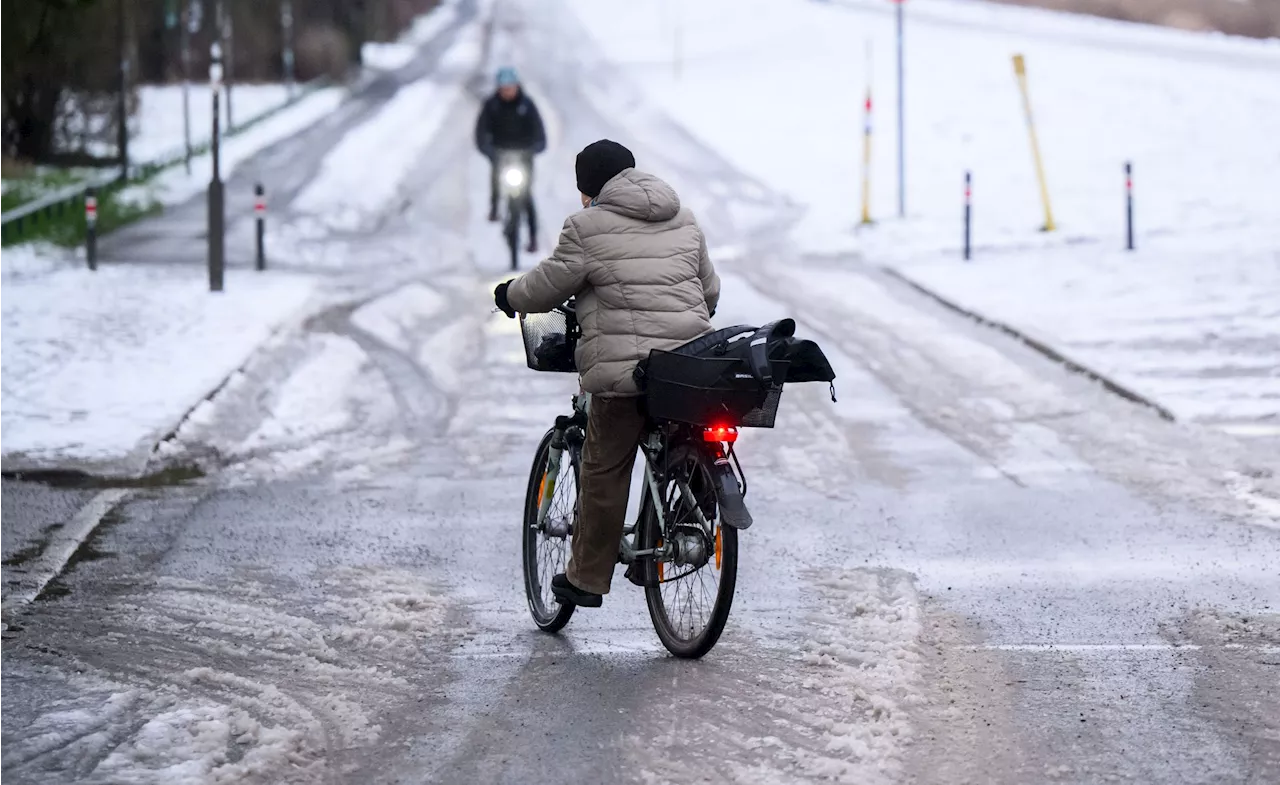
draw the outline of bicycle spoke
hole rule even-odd
[[[711,622],[720,594],[720,572],[713,559],[717,523],[712,519],[712,536],[703,546],[708,549],[708,561],[700,566],[667,564],[668,577],[659,585],[663,608],[673,634],[685,640],[692,640],[701,635]],[[714,494],[710,479],[694,460],[690,459],[682,466],[675,466],[663,494],[666,509],[670,511],[667,518],[668,534],[679,532],[681,536],[706,536],[698,518],[698,511],[708,508],[709,494]],[[688,479],[689,493],[682,493],[677,478]]]

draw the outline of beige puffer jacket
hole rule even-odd
[[[511,284],[506,295],[512,308],[523,313],[548,312],[574,295],[582,334],[575,356],[584,391],[603,397],[626,397],[640,394],[632,376],[635,365],[655,349],[672,349],[711,331],[710,315],[719,299],[720,282],[709,259],[705,239],[691,212],[682,208],[675,190],[655,176],[627,168],[609,181],[591,206],[567,218],[554,254]]]

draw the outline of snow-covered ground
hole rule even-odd
[[[739,167],[807,208],[792,236],[794,247],[815,253],[861,253],[871,262],[898,266],[914,276],[917,264],[927,265],[927,284],[1005,319],[1037,314],[1029,326],[1074,357],[1080,338],[1065,326],[1093,321],[1100,312],[1189,313],[1204,335],[1228,333],[1248,321],[1249,341],[1233,347],[1245,357],[1224,363],[1220,347],[1208,352],[1192,340],[1144,343],[1155,322],[1108,320],[1114,348],[1082,356],[1134,380],[1134,386],[1189,417],[1256,419],[1280,416],[1274,359],[1269,374],[1256,366],[1280,352],[1280,316],[1257,300],[1277,279],[1275,219],[1280,203],[1280,43],[1181,32],[1040,11],[953,0],[913,0],[906,9],[907,220],[897,220],[893,4],[872,0],[830,2],[727,0],[665,5],[665,14],[640,4],[567,0],[613,65],[654,103]],[[1023,53],[1058,232],[1042,234],[1043,214],[1011,57]],[[873,228],[858,232],[863,96],[869,82],[874,93],[872,195]],[[1109,252],[1124,244],[1123,162],[1135,163],[1139,253],[1122,261]],[[960,266],[963,175],[973,171],[975,264]],[[1210,302],[1201,280],[1207,268],[1218,269]],[[1179,373],[1165,380],[1151,370],[1176,368]],[[1088,288],[1063,284],[1089,277]],[[1046,277],[1031,271],[1053,267]]]
[[[1140,254],[1091,246],[1087,253],[1074,249],[998,254],[968,266],[949,259],[907,267],[910,277],[960,304],[1062,348],[1071,357],[1168,407],[1178,419],[1205,421],[1246,436],[1280,435],[1280,250],[1280,231],[1272,231],[1268,247],[1264,234],[1255,244],[1241,242],[1239,233],[1227,231],[1188,238],[1164,237],[1150,239]]]
[[[143,85],[138,88],[139,105],[136,120],[137,133],[130,138],[130,155],[134,160],[145,162],[165,160],[181,156],[184,150],[183,86],[179,84],[169,85]],[[257,84],[237,84],[231,86],[232,117],[236,125],[243,125],[285,104],[290,98],[288,85],[275,83]],[[192,146],[206,144],[211,139],[212,123],[211,95],[208,83],[191,83],[189,101]],[[226,93],[223,95],[220,116],[220,126],[224,134],[232,128],[228,123]]]
[[[361,55],[364,66],[376,70],[395,70],[407,65],[421,45],[435,36],[457,17],[456,0],[447,0],[429,12],[416,18],[408,30],[395,42],[368,42],[362,45]]]
[[[333,229],[357,230],[366,222],[382,215],[390,206],[411,173],[411,166],[432,141],[459,94],[457,87],[424,79],[402,89],[379,111],[349,133],[328,153],[318,174],[297,197],[293,207],[298,212],[315,215]]]
[[[3,444],[6,466],[71,466],[122,472],[140,471],[156,441],[241,364],[276,329],[307,307],[318,280],[298,274],[229,272],[225,293],[211,296],[201,268],[112,265],[91,273],[83,268],[82,252],[30,243],[3,250]],[[323,236],[329,227],[349,228],[388,209],[459,95],[456,85],[424,79],[401,89],[384,108],[350,130],[293,205],[304,223]],[[273,427],[229,447],[250,454],[266,443],[283,443],[343,427],[345,422],[306,420],[314,395],[340,395],[341,386],[319,384],[335,368],[358,369],[362,355],[349,340],[317,348],[317,376],[301,388],[284,389],[272,405]],[[241,133],[224,139],[221,152],[224,178],[266,148],[320,122],[333,113],[347,96],[344,88],[320,88]],[[208,154],[195,157],[190,175],[178,165],[121,197],[178,205],[207,188],[212,164]],[[404,40],[414,46],[436,34],[457,12],[450,3],[420,19]],[[455,66],[478,55],[472,38],[465,36],[442,60]],[[288,230],[272,237],[271,252],[275,259],[294,259]],[[385,175],[369,179],[371,170]]]
[[[113,266],[96,271],[68,269],[33,277],[10,277],[3,285],[3,444],[7,466],[18,455],[23,465],[94,466],[128,457],[133,470],[141,467],[155,442],[176,425],[188,409],[210,392],[279,326],[304,305],[313,287],[308,280],[281,273],[229,272],[224,294],[211,295],[202,270],[149,266]]]
[[[221,172],[225,181],[239,165],[266,148],[315,124],[329,115],[345,100],[347,92],[344,88],[330,87],[316,90],[286,109],[239,134],[225,138],[220,145]],[[212,157],[208,153],[193,158],[190,174],[181,165],[167,169],[148,182],[132,189],[132,198],[142,201],[154,200],[166,205],[180,203],[207,189],[212,173]]]
[[[27,466],[77,467],[127,473],[141,470],[155,442],[178,423],[184,413],[242,363],[259,343],[305,303],[314,283],[293,275],[229,272],[224,294],[211,295],[202,269],[112,265],[91,273],[84,267],[83,252],[39,243],[7,247],[0,255],[3,278],[3,446],[6,469]],[[342,101],[346,90],[327,88],[315,92],[250,129],[224,141],[223,176],[260,151],[329,115]],[[171,168],[123,197],[174,205],[207,188],[212,163],[208,154],[194,158],[191,175],[181,167]]]

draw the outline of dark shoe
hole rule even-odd
[[[565,574],[561,573],[554,576],[552,580],[552,589],[557,601],[563,604],[574,605],[584,607],[602,607],[602,595],[584,591],[579,589],[570,582]]]
[[[537,244],[535,239],[531,238],[528,243],[526,247],[526,251],[531,254],[537,252]]]
[[[497,207],[492,205],[487,219],[491,222],[497,222],[499,219]]]

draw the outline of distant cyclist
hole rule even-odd
[[[516,151],[527,155],[529,163],[529,175],[527,205],[530,237],[528,251],[535,252],[537,248],[536,235],[537,231],[536,212],[532,192],[532,156],[546,149],[546,135],[542,120],[535,104],[524,92],[515,68],[503,67],[497,73],[495,93],[485,101],[476,125],[475,138],[477,148],[491,162],[490,221],[498,221],[499,171],[497,163],[498,153],[502,151]]]

